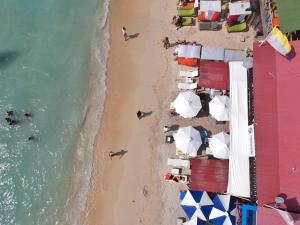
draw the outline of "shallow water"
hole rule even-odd
[[[102,3],[97,0],[51,0],[47,1],[39,0],[3,0],[0,4],[0,28],[0,131],[0,224],[6,225],[11,224],[33,225],[52,224],[62,224],[64,214],[70,209],[66,207],[70,186],[74,172],[74,162],[78,154],[78,140],[83,137],[80,132],[86,115],[90,75],[89,75],[91,52],[96,33],[99,32],[95,28],[98,22],[96,15]],[[20,123],[15,126],[9,126],[5,120],[7,109],[15,112],[14,118]],[[32,113],[32,118],[25,119],[23,115],[24,111]],[[37,138],[33,141],[28,141],[28,137],[33,135]],[[82,152],[87,147],[81,144]]]

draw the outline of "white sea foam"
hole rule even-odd
[[[90,189],[93,159],[93,151],[96,138],[100,125],[101,117],[104,107],[106,88],[106,65],[109,49],[109,29],[107,20],[109,4],[109,0],[105,0],[102,4],[95,18],[96,22],[96,27],[91,45],[91,62],[90,66],[91,70],[90,83],[90,90],[87,104],[85,110],[85,114],[83,120],[82,128],[80,133],[79,142],[77,146],[76,157],[74,164],[72,178],[71,190],[68,194],[68,198],[65,205],[62,218],[59,218],[56,224],[63,224],[82,225],[84,220],[88,194]]]

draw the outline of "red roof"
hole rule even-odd
[[[222,192],[220,193],[226,192],[227,188],[228,176],[228,160],[222,160],[192,159],[191,162],[191,189],[194,190],[201,190],[211,192]]]
[[[257,214],[257,224],[260,225],[289,225],[289,223],[286,222],[290,220],[295,222],[290,224],[299,225],[300,225],[300,214],[293,213],[289,213],[284,211],[279,211],[275,209],[263,207],[258,207]]]
[[[289,211],[300,212],[300,159],[300,99],[300,42],[292,42],[297,55],[290,61],[278,53],[268,44],[258,47],[258,44],[254,44],[254,65],[253,69],[254,91],[255,136],[257,179],[257,186],[258,202],[260,205],[274,202],[276,196],[283,194],[286,198],[285,205]]]
[[[204,60],[200,60],[199,73],[199,78],[198,85],[199,87],[212,88],[220,90],[229,90],[229,65],[223,62],[219,62]]]

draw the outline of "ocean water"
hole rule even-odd
[[[82,224],[91,170],[92,148],[102,107],[101,106],[104,97],[105,63],[107,48],[107,28],[105,24],[108,6],[108,2],[104,0],[1,0],[0,5],[0,139],[0,225],[23,225]],[[14,110],[14,118],[20,123],[14,126],[9,126],[5,120],[7,110]],[[30,112],[33,117],[27,119],[23,116],[24,112]],[[37,137],[32,141],[27,140],[30,135]]]

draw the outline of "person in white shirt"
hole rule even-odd
[[[122,28],[122,33],[124,37],[125,41],[127,41],[128,35],[127,36],[127,31],[125,27]]]

